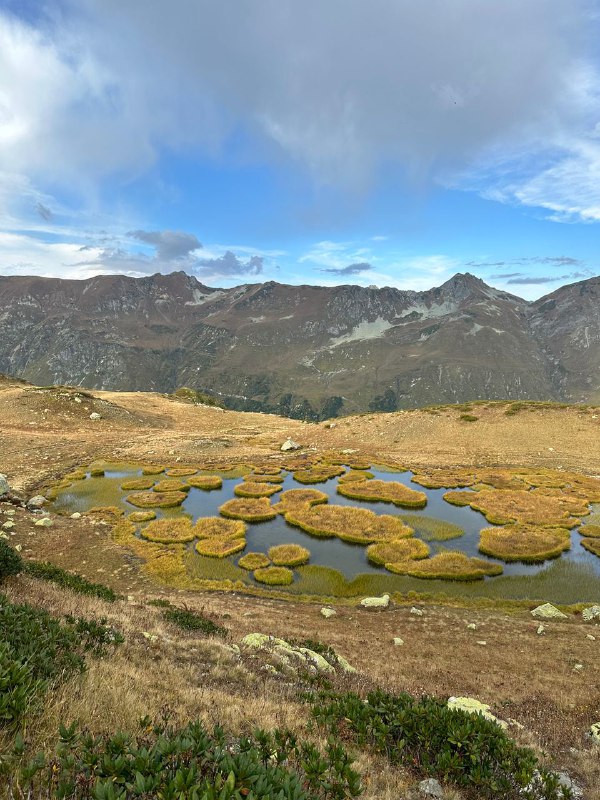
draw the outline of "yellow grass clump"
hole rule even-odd
[[[268,465],[266,466],[259,466],[254,468],[255,475],[272,476],[276,476],[280,474],[282,470],[280,466]]]
[[[307,469],[301,469],[297,470],[293,473],[293,477],[297,482],[305,484],[312,484],[321,483],[333,478],[344,474],[345,470],[342,466],[328,465],[317,465]]]
[[[154,484],[154,479],[151,477],[144,477],[140,478],[128,479],[121,484],[121,489],[126,491],[139,490],[146,490],[152,488]]]
[[[176,518],[162,519],[151,522],[144,528],[141,535],[146,539],[153,542],[164,544],[180,544],[190,542],[197,537],[191,522],[188,518]]]
[[[280,486],[268,483],[245,482],[234,486],[234,492],[237,496],[247,498],[254,498],[269,497],[282,490]]]
[[[156,512],[152,510],[145,511],[133,512],[129,514],[127,518],[130,522],[135,523],[140,523],[152,520],[156,518]]]
[[[196,468],[188,467],[174,467],[166,470],[166,475],[173,478],[178,477],[186,477],[191,476],[196,474],[197,470]]]
[[[246,540],[243,538],[211,537],[213,538],[201,539],[196,545],[196,550],[199,555],[216,558],[224,558],[241,551],[246,547]]]
[[[377,480],[367,480],[369,481],[347,483],[342,485],[338,484],[337,491],[341,495],[352,499],[370,501],[382,501],[406,508],[423,508],[427,502],[427,496],[422,492],[410,488],[398,482],[392,482]]]
[[[405,525],[400,518],[388,515],[378,515],[367,509],[344,506],[317,505],[312,507],[298,508],[286,513],[285,518],[289,524],[296,526],[317,537],[328,538],[336,536],[345,541],[358,544],[368,544],[380,541],[389,541],[407,537],[413,534],[413,529]]]
[[[91,516],[97,516],[103,518],[118,518],[124,515],[124,511],[122,508],[115,506],[94,506],[87,510],[86,515]]]
[[[293,581],[293,571],[285,567],[270,566],[254,570],[253,576],[255,580],[261,583],[269,585],[290,585]]]
[[[583,538],[581,541],[581,545],[589,552],[597,556],[600,556],[600,539],[596,538]]]
[[[358,482],[372,479],[374,478],[374,474],[365,470],[360,470],[352,469],[340,477],[338,483],[347,483]]]
[[[427,559],[417,561],[413,560],[400,563],[386,564],[386,569],[396,574],[400,574],[418,578],[463,581],[481,580],[486,576],[493,576],[501,574],[503,570],[502,566],[477,558],[471,558],[461,552],[444,552]]]
[[[90,476],[93,477],[104,477],[105,475],[105,470],[103,467],[97,466],[91,466],[90,469]]]
[[[422,472],[413,476],[411,480],[416,483],[426,488],[432,489],[449,488],[458,488],[471,486],[476,483],[477,479],[474,473],[460,469],[433,469],[426,472]]]
[[[194,476],[189,478],[187,482],[190,487],[205,490],[210,490],[221,489],[223,482],[221,476],[214,476],[206,475],[204,476]]]
[[[174,491],[165,493],[150,491],[145,492],[136,492],[131,494],[126,497],[126,501],[132,505],[142,508],[167,508],[180,506],[187,497],[187,493]]]
[[[284,492],[280,495],[279,502],[272,507],[279,513],[283,514],[300,508],[304,508],[319,504],[327,503],[329,499],[327,494],[315,489],[292,489]]]
[[[270,503],[269,499],[265,497],[258,498],[242,498],[229,500],[220,507],[219,511],[222,516],[232,519],[236,519],[243,520],[247,522],[258,522],[271,520],[277,516],[277,513]]]
[[[254,472],[244,476],[244,481],[254,483],[280,484],[284,482],[284,476],[280,475],[268,474],[264,474]]]
[[[505,490],[490,489],[479,492],[447,492],[443,498],[450,503],[463,506],[467,505],[483,514],[490,523],[502,525],[512,523],[517,523],[555,527],[572,528],[579,524],[578,520],[572,516],[573,512],[580,514],[590,513],[585,501],[567,497],[547,496],[531,491]]]
[[[236,519],[224,519],[220,517],[208,517],[197,519],[194,529],[197,537],[201,539],[210,538],[225,538],[229,539],[236,538],[244,538],[247,526],[242,520]]]
[[[238,562],[238,566],[246,570],[251,571],[262,568],[268,567],[271,562],[268,556],[262,553],[254,552],[250,552],[241,557]]]
[[[191,486],[186,482],[173,478],[175,479],[167,479],[157,482],[152,490],[159,493],[170,492],[188,492]]]
[[[600,538],[600,525],[596,524],[587,524],[580,527],[578,532],[583,536],[589,538]]]
[[[268,552],[269,557],[275,566],[295,567],[308,563],[310,556],[310,551],[298,544],[282,544],[271,547]]]
[[[550,559],[559,557],[566,550],[570,549],[570,533],[568,529],[544,527],[532,525],[508,525],[504,527],[483,529],[480,534],[479,551],[484,554],[508,562],[538,563]]]
[[[374,543],[370,545],[366,550],[367,558],[373,563],[377,565],[382,566],[392,563],[403,562],[408,560],[428,558],[431,549],[423,541],[413,538],[406,538],[395,541]]]
[[[142,475],[158,475],[163,473],[165,469],[165,466],[151,465],[147,465],[142,468]]]

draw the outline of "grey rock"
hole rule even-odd
[[[39,509],[43,507],[47,500],[44,496],[40,495],[36,495],[31,498],[27,501],[27,507],[30,509]]]
[[[420,794],[426,797],[443,798],[443,790],[441,784],[436,779],[430,778],[419,782],[419,790]]]
[[[327,619],[332,617],[336,615],[337,612],[333,609],[325,607],[323,607],[320,611],[321,615]]]
[[[90,415],[90,420],[95,421],[102,419],[102,417],[99,413],[95,412],[92,412]]]
[[[537,618],[549,620],[554,619],[568,619],[567,615],[562,612],[553,605],[548,602],[537,607],[531,611],[532,616]]]
[[[400,646],[404,645],[404,641],[402,638],[398,637],[394,637],[393,640],[394,645],[396,646]]]
[[[364,598],[360,601],[360,605],[366,608],[387,608],[390,603],[390,594],[385,594],[380,597],[368,597]]]
[[[410,614],[417,616],[423,616],[423,612],[424,613],[422,610],[415,607],[412,607],[410,611]]]
[[[53,521],[48,517],[42,517],[41,519],[37,520],[34,524],[35,526],[42,527],[50,527],[53,525]]]
[[[600,618],[600,605],[594,605],[584,609],[582,613],[582,617],[584,621],[590,621],[595,619]]]
[[[282,444],[280,449],[285,452],[288,451],[292,451],[300,449],[301,445],[297,443],[292,439],[290,437]]]
[[[590,737],[594,743],[600,745],[600,722],[595,722],[597,723],[592,724],[589,730]]]
[[[7,480],[7,476],[4,474],[0,474],[0,496],[10,493],[10,486]]]

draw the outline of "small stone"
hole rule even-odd
[[[4,511],[5,516],[14,516],[16,513],[17,512],[13,509],[9,509],[9,510]]]
[[[13,528],[15,524],[12,520],[8,520],[2,524],[2,528],[6,530],[9,530]]]
[[[41,495],[37,495],[27,500],[27,507],[30,509],[40,509],[48,501],[45,497]]]
[[[591,634],[587,634],[586,637],[588,640],[595,641],[596,639],[596,637]]]
[[[593,742],[600,745],[600,722],[595,722],[597,723],[592,724],[589,730],[590,736]]]
[[[410,614],[417,616],[423,616],[423,612],[424,613],[422,610],[415,607],[412,607],[410,611]]]
[[[10,493],[10,486],[7,480],[7,476],[4,474],[0,474],[0,496]]]
[[[454,697],[448,698],[447,704],[448,708],[460,710],[473,714],[479,714],[487,719],[495,722],[505,729],[508,723],[497,718],[490,710],[490,706],[474,698],[464,696]]]
[[[92,412],[89,417],[91,419],[89,420],[96,421],[102,419],[102,417],[99,413],[95,412]]]
[[[553,605],[548,602],[537,607],[531,611],[532,616],[543,619],[568,619],[567,615],[562,612]]]
[[[368,597],[364,598],[360,601],[360,605],[366,608],[387,608],[390,603],[390,594],[385,594],[380,597]]]
[[[573,666],[573,671],[579,671],[583,670],[584,666],[583,664],[579,663],[578,663]]]
[[[331,608],[323,607],[320,611],[321,615],[327,619],[332,617],[335,616],[337,612],[335,610]]]
[[[21,552],[23,546],[21,544],[17,544],[16,546],[15,544],[15,549],[17,552]]]
[[[441,784],[436,779],[430,778],[419,782],[419,790],[420,794],[426,797],[439,798],[443,798],[443,790]]]
[[[133,602],[135,601],[135,597],[132,595],[127,595],[127,601],[129,602]]]
[[[545,629],[544,625],[540,624],[537,629],[537,634],[540,635],[545,635]]]
[[[582,613],[582,617],[584,621],[590,621],[600,617],[600,605],[595,605],[584,609]]]
[[[404,641],[402,638],[398,637],[394,637],[393,640],[394,645],[396,646],[400,646],[404,645]]]
[[[82,515],[80,512],[75,512],[69,516],[72,519],[80,519]]]
[[[487,646],[487,642],[484,640],[476,641],[477,645],[483,646]]]
[[[467,624],[467,629],[471,630],[475,630],[477,629],[477,625],[474,623],[471,623]]]
[[[290,437],[288,437],[285,442],[281,446],[281,451],[291,451],[300,449],[301,445],[297,443]]]
[[[53,525],[53,521],[48,517],[43,517],[35,522],[34,525],[40,527],[49,527]]]

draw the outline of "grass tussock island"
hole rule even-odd
[[[597,556],[600,556],[600,539],[596,538],[582,538],[581,541],[581,545],[589,552]]]
[[[299,469],[293,472],[293,477],[295,481],[305,484],[313,484],[322,483],[334,478],[343,475],[346,471],[343,466],[329,465],[323,465],[319,464],[307,469]]]
[[[297,544],[282,544],[271,547],[267,553],[274,566],[296,567],[308,563],[310,556],[310,550]]]
[[[166,475],[170,477],[175,478],[187,477],[192,476],[196,474],[198,470],[192,467],[174,467],[166,469]]]
[[[500,490],[490,489],[478,492],[451,491],[444,494],[445,501],[458,506],[470,506],[473,510],[480,511],[490,523],[501,525],[513,523],[570,528],[579,526],[579,519],[573,515],[586,515],[590,513],[587,501],[569,497],[559,497],[540,494],[533,491]]]
[[[129,514],[127,518],[130,522],[135,523],[141,523],[153,520],[157,517],[156,512],[152,510],[143,511],[133,512]]]
[[[286,522],[320,538],[337,537],[347,542],[358,544],[369,544],[380,541],[389,541],[413,535],[414,531],[403,523],[401,519],[388,515],[378,515],[367,509],[344,506],[328,505],[317,505],[312,507],[296,509],[285,514]]]
[[[147,490],[153,487],[155,482],[152,477],[142,477],[124,481],[121,485],[121,489],[124,491],[143,490]]]
[[[279,474],[266,474],[254,472],[244,476],[244,481],[254,483],[280,484],[284,482],[285,478]]]
[[[600,538],[600,524],[586,524],[579,527],[579,532],[583,537],[592,538]]]
[[[270,483],[258,482],[245,482],[234,487],[234,492],[237,496],[246,498],[269,497],[281,491],[281,487]]]
[[[337,492],[345,497],[358,500],[387,502],[405,508],[424,508],[427,503],[427,497],[425,493],[411,489],[398,482],[391,482],[379,480],[369,480],[361,482],[351,482],[338,485]]]
[[[379,566],[385,566],[390,563],[404,562],[408,560],[427,558],[430,553],[430,549],[427,544],[420,540],[411,537],[395,541],[374,543],[368,546],[366,551],[367,557],[371,562]]]
[[[154,476],[159,475],[165,472],[165,467],[157,465],[147,465],[142,468],[142,475]]]
[[[251,571],[269,566],[271,562],[269,557],[263,553],[253,552],[249,552],[241,557],[238,562],[238,566],[246,570]]]
[[[232,537],[228,538],[210,537],[211,538],[202,539],[196,543],[196,550],[199,555],[215,558],[224,558],[232,555],[245,549],[247,541],[243,538]]]
[[[396,574],[433,580],[468,581],[482,580],[485,576],[496,576],[502,574],[503,570],[502,566],[479,558],[471,557],[459,552],[445,552],[423,560],[386,564],[386,569]]]
[[[94,506],[85,511],[86,516],[96,517],[107,520],[116,519],[123,516],[125,512],[123,509],[117,506]]]
[[[269,499],[265,497],[258,498],[242,498],[230,500],[220,506],[219,513],[226,518],[242,520],[248,522],[256,522],[267,521],[273,519],[277,516],[277,512],[270,503]]]
[[[164,544],[181,544],[193,541],[196,537],[196,533],[190,519],[178,517],[177,518],[161,519],[150,522],[142,531],[141,535],[149,541]]]
[[[268,566],[266,567],[257,569],[253,572],[253,576],[256,581],[260,583],[272,586],[283,586],[293,584],[293,573],[291,569],[281,566]]]
[[[187,482],[190,487],[208,491],[222,489],[223,481],[220,476],[212,475],[204,475],[202,476],[193,476],[187,479]]]
[[[320,490],[312,489],[291,489],[283,492],[279,497],[279,502],[273,506],[277,513],[285,515],[287,512],[316,505],[328,503],[329,499],[328,495]]]
[[[200,539],[211,538],[244,538],[246,533],[247,527],[243,521],[238,519],[224,519],[220,517],[206,517],[204,518],[198,518],[194,526],[195,535]]]
[[[150,491],[146,492],[137,492],[127,495],[126,500],[131,505],[141,508],[173,508],[181,505],[187,497],[187,493],[183,492],[159,492]]]
[[[188,492],[190,489],[190,484],[179,479],[172,478],[170,479],[165,479],[156,483],[151,491],[162,493],[169,492]]]
[[[570,548],[570,530],[563,528],[554,528],[530,525],[508,525],[503,527],[483,529],[480,533],[479,551],[484,554],[508,562],[538,563],[559,557],[562,553]]]
[[[351,469],[343,475],[339,477],[338,484],[357,482],[360,482],[373,479],[375,477],[373,473],[365,470],[357,470]]]

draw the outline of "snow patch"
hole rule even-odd
[[[486,329],[493,331],[498,334],[504,334],[508,333],[504,330],[498,329],[491,326],[483,326],[477,323],[473,323],[472,328],[468,331],[466,335],[474,336],[480,331]]]
[[[396,326],[379,316],[375,321],[371,322],[365,321],[356,326],[350,333],[331,339],[330,346],[333,347],[352,342],[380,338],[387,331]]]

